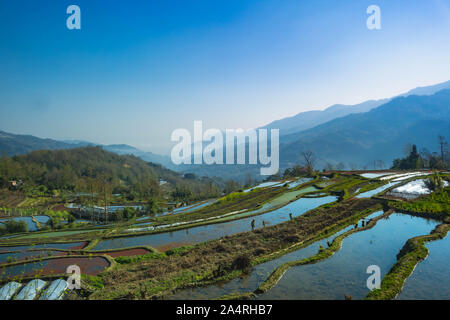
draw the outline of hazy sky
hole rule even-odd
[[[342,0],[338,1],[312,0],[133,0],[94,0],[46,1],[0,0],[0,130],[56,139],[75,139],[106,143],[125,143],[156,152],[167,151],[171,132],[178,127],[193,130],[193,120],[203,120],[205,128],[251,128],[307,110],[324,108],[335,103],[353,104],[369,99],[390,97],[416,87],[450,80],[450,0]],[[381,7],[382,30],[371,31],[366,28],[366,9],[371,3]],[[81,9],[81,30],[68,30],[66,26],[66,7],[76,3]]]

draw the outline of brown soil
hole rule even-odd
[[[378,204],[377,200],[369,199],[354,199],[339,203],[336,207],[326,208],[318,208],[287,222],[249,232],[228,236],[196,246],[191,250],[162,259],[144,261],[131,265],[123,266],[107,272],[104,278],[105,282],[105,288],[102,293],[119,298],[133,298],[137,291],[141,298],[154,298],[154,294],[147,296],[141,290],[143,283],[151,283],[151,287],[187,272],[193,272],[197,274],[212,274],[211,279],[226,275],[235,269],[237,258],[245,256],[252,259],[275,252],[299,242],[307,240],[313,235],[321,232],[325,228],[336,224],[362,211]]]
[[[5,207],[15,207],[22,202],[25,198],[24,194],[22,192],[18,191],[11,191],[7,189],[1,189],[0,192],[0,206]]]

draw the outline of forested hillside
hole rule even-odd
[[[74,192],[88,192],[108,188],[108,193],[117,194],[126,194],[132,197],[146,198],[153,197],[159,198],[172,192],[177,188],[189,191],[194,198],[216,195],[219,193],[219,187],[209,178],[198,178],[190,176],[186,178],[179,174],[156,164],[148,163],[135,156],[129,155],[119,155],[106,151],[100,147],[93,146],[66,150],[41,150],[32,152],[26,155],[20,155],[12,157],[3,156],[0,160],[0,187],[12,187],[11,181],[17,181],[15,188],[19,188],[26,192],[39,188],[47,192],[69,191]],[[164,180],[166,183],[160,186],[160,180]]]

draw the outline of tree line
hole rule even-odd
[[[119,155],[106,151],[99,146],[89,146],[80,148],[64,150],[41,150],[32,152],[28,154],[9,157],[2,155],[0,159],[0,188],[18,189],[31,196],[51,196],[65,194],[82,194],[87,197],[95,195],[96,202],[109,202],[113,195],[119,195],[125,199],[131,201],[154,199],[164,199],[172,196],[176,199],[180,194],[172,191],[178,189],[189,190],[189,199],[213,197],[220,194],[220,187],[211,179],[207,178],[187,177],[156,164],[148,163],[133,155]],[[168,183],[160,186],[160,180],[164,180]]]
[[[419,169],[438,169],[436,170],[448,169],[450,166],[449,146],[446,138],[442,136],[438,136],[438,141],[439,151],[431,152],[427,148],[422,148],[420,152],[415,144],[408,144],[405,146],[403,151],[406,156],[403,158],[398,158],[393,160],[392,169],[402,170]]]

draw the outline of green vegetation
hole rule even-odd
[[[380,288],[372,291],[367,295],[366,299],[371,300],[383,300],[394,299],[402,290],[404,282],[411,274],[418,263],[426,258],[428,254],[428,249],[423,245],[427,242],[442,239],[446,236],[450,228],[450,224],[440,224],[428,235],[416,237],[408,240],[400,252],[397,257],[397,261],[386,276],[382,280]]]
[[[1,223],[0,226],[0,235],[15,233],[28,232],[28,226],[26,222],[22,221],[9,220],[4,222],[3,221],[4,228]]]
[[[331,180],[332,182],[335,181],[335,183],[331,184],[323,190],[325,190],[335,194],[339,195],[341,200],[351,197],[356,189],[366,184],[366,180],[358,176],[354,176],[346,177],[340,176]]]
[[[261,189],[257,189],[251,192],[243,193],[233,193],[210,205],[183,214],[169,215],[154,218],[155,224],[170,224],[183,221],[189,221],[198,219],[202,219],[247,209],[256,209],[265,203],[281,196],[287,191],[286,188],[263,188]]]
[[[138,209],[131,207],[126,207],[122,210],[117,210],[113,212],[109,215],[108,220],[111,222],[124,221],[128,221],[134,219],[137,215],[139,211]],[[153,201],[152,199],[152,203],[154,203]]]
[[[224,203],[236,201],[240,199],[244,199],[246,195],[246,193],[240,192],[233,192],[229,194],[217,200],[219,201],[217,202]],[[252,192],[251,190],[250,192]]]
[[[58,196],[63,198],[78,193],[85,193],[84,198],[87,202],[92,195],[97,195],[96,203],[103,203],[112,201],[112,194],[119,194],[121,200],[132,201],[146,201],[151,198],[161,198],[165,191],[159,186],[159,178],[167,181],[168,188],[174,190],[174,199],[180,199],[177,191],[184,190],[183,200],[195,200],[217,196],[220,192],[219,186],[212,180],[208,178],[185,177],[159,165],[148,163],[132,155],[118,155],[104,150],[100,147],[85,147],[67,150],[41,150],[32,152],[26,155],[15,156],[10,158],[5,156],[0,157],[0,188],[8,188],[19,191],[30,197],[51,197]]]
[[[392,208],[412,213],[424,213],[437,214],[450,215],[450,188],[448,187],[440,191],[432,193],[429,195],[421,197],[415,200],[409,202],[403,201],[390,201],[389,204]]]
[[[407,156],[402,159],[394,159],[392,169],[403,170],[410,170],[427,168],[434,169],[444,169],[449,168],[450,164],[450,158],[448,155],[448,144],[444,136],[438,136],[439,152],[435,152],[431,153],[425,148],[419,153],[416,145],[407,144],[403,151]]]
[[[442,178],[439,174],[439,173],[435,171],[432,176],[425,180],[425,184],[429,190],[434,191],[438,191],[443,189],[444,187],[444,182]]]
[[[153,252],[148,254],[143,255],[131,256],[123,256],[115,258],[115,261],[120,264],[127,264],[136,263],[148,260],[157,259],[163,259],[168,256],[164,253],[157,252]]]
[[[81,274],[81,279],[88,283],[88,285],[96,289],[103,289],[104,286],[102,277],[100,276],[93,276]]]
[[[343,240],[350,235],[356,232],[369,229],[376,225],[376,222],[390,214],[391,213],[386,213],[373,219],[365,226],[357,229],[353,229],[346,232],[336,237],[328,248],[320,247],[318,252],[316,255],[300,260],[287,262],[276,268],[268,278],[255,290],[255,294],[258,294],[269,291],[279,280],[289,268],[296,266],[316,263],[320,261],[328,258],[333,255],[340,250]],[[366,210],[363,215],[367,216],[373,210]]]
[[[339,206],[328,210],[321,208],[315,209],[289,221],[278,225],[230,236],[189,247],[170,251],[163,260],[151,257],[135,262],[120,264],[115,268],[103,273],[105,287],[102,291],[95,291],[89,299],[116,299],[127,298],[150,299],[163,297],[176,289],[194,286],[202,285],[236,277],[257,261],[262,261],[275,258],[277,252],[297,246],[322,234],[325,230],[350,220],[361,213],[368,214],[366,210],[379,207],[376,201],[369,199],[343,201]]]
[[[107,257],[112,265],[97,277],[84,276],[82,280],[87,284],[87,289],[78,293],[71,293],[70,298],[109,299],[148,299],[163,298],[176,290],[212,284],[233,279],[248,271],[251,267],[282,256],[330,236],[382,207],[448,221],[450,211],[449,194],[450,188],[441,188],[440,176],[436,174],[430,177],[436,191],[413,201],[390,201],[370,198],[360,199],[352,197],[359,188],[361,193],[387,183],[376,179],[367,179],[351,173],[331,172],[319,191],[313,185],[325,181],[320,179],[323,174],[317,175],[315,179],[293,189],[282,186],[256,189],[250,192],[232,191],[206,206],[184,213],[155,216],[163,207],[175,208],[173,199],[179,207],[180,202],[191,202],[198,194],[184,184],[170,188],[159,195],[147,197],[140,202],[149,217],[140,221],[151,222],[153,226],[198,220],[195,224],[182,223],[170,228],[131,234],[125,231],[136,225],[136,217],[143,213],[129,207],[111,213],[108,218],[109,225],[100,227],[87,224],[81,225],[74,223],[75,218],[68,211],[63,211],[61,189],[51,197],[45,194],[51,189],[38,189],[45,195],[23,200],[28,207],[0,208],[0,214],[28,215],[43,214],[50,216],[49,224],[40,224],[40,231],[16,236],[12,239],[2,239],[0,246],[16,246],[47,243],[90,242],[84,249],[73,248],[66,250],[53,249],[62,252],[70,257]],[[233,220],[273,210],[301,197],[317,196],[333,195],[339,196],[339,201],[327,204],[282,223],[194,245],[178,247],[160,253],[146,247],[147,251],[139,250],[113,254],[116,250],[92,251],[99,242],[106,239],[182,229],[189,226]],[[432,238],[418,238],[410,241],[398,257],[400,266],[391,270],[392,278],[387,277],[382,292],[372,294],[374,298],[391,298],[393,293],[397,292],[418,261],[426,256],[422,242]],[[318,262],[331,256],[340,249],[343,239],[350,234],[372,227],[377,219],[361,228],[353,229],[336,237],[327,247],[320,247],[316,255],[302,260],[289,262],[274,270],[271,276],[259,287],[258,292],[267,291],[291,266]],[[248,299],[254,297],[257,292],[226,295],[223,299]],[[20,227],[16,224],[8,231],[0,225],[0,233],[19,233],[24,223]],[[25,264],[20,257],[18,261],[11,258],[6,261],[10,266]],[[37,255],[30,260],[42,261],[56,257]],[[36,209],[33,204],[44,205],[55,210]],[[194,175],[188,175],[186,179],[198,183],[198,178]],[[287,172],[285,176],[301,172],[298,168]],[[89,204],[90,196],[81,196],[82,200]],[[440,228],[432,237],[443,235]],[[104,201],[100,190],[98,202]],[[136,197],[143,197],[143,193],[136,191]],[[17,192],[8,190],[8,196]],[[221,215],[225,217],[204,220]]]
[[[413,145],[411,149],[410,153],[406,158],[402,159],[394,159],[392,169],[404,170],[417,169],[422,169],[424,166],[423,160],[417,151],[417,146]]]

